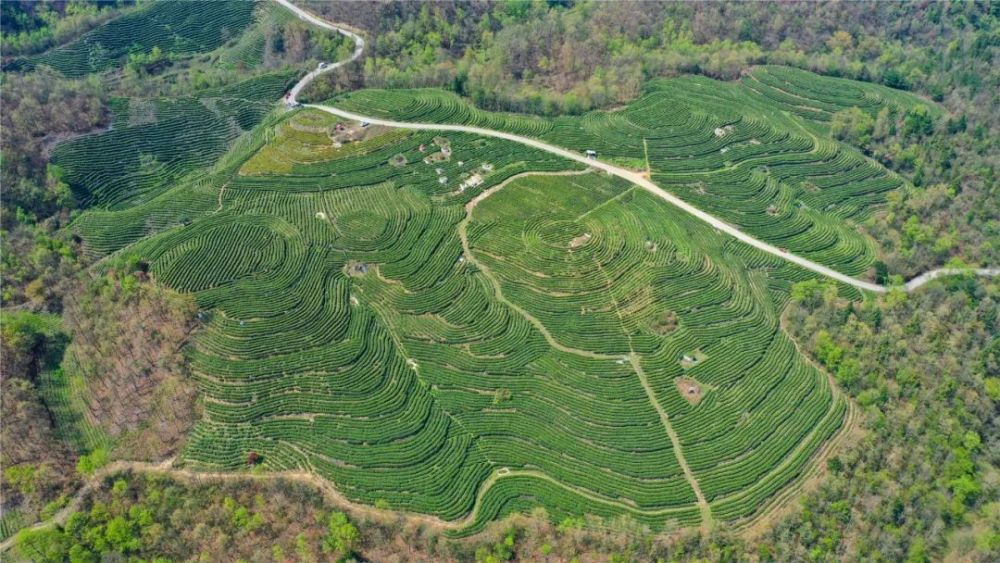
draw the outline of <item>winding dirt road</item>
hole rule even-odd
[[[174,466],[174,457],[158,463],[135,461],[115,461],[92,474],[66,505],[50,518],[26,527],[25,530],[37,530],[64,525],[73,513],[79,511],[88,495],[101,486],[106,478],[127,472],[142,474],[166,476],[189,485],[214,482],[263,480],[282,480],[307,484],[316,487],[330,501],[335,505],[365,516],[384,518],[403,514],[408,520],[439,529],[457,529],[472,522],[476,514],[475,510],[461,520],[450,522],[429,515],[402,511],[381,510],[369,505],[353,502],[337,490],[330,481],[307,470],[257,473],[230,471],[203,471]],[[17,536],[15,535],[0,543],[0,554],[14,546]],[[488,481],[495,480],[495,474]]]
[[[1000,268],[980,268],[976,269],[950,268],[939,268],[922,274],[905,283],[903,289],[908,292],[912,292],[923,285],[937,278],[952,275],[960,275],[971,274],[986,277],[995,277],[1000,275]]]
[[[350,63],[360,58],[363,53],[365,44],[364,39],[359,35],[342,27],[336,26],[309,13],[294,5],[288,0],[274,0],[291,11],[306,22],[346,36],[352,39],[355,44],[355,49],[350,57],[344,60],[328,64],[322,68],[318,68],[310,72],[293,86],[287,97],[288,105],[294,105],[301,90],[319,75],[334,70]]]
[[[863,290],[879,293],[887,292],[891,287],[855,278],[818,263],[786,251],[756,238],[694,206],[658,186],[640,174],[599,160],[591,159],[582,154],[532,138],[501,131],[472,126],[449,124],[402,122],[361,115],[327,105],[315,104],[305,104],[305,106],[355,121],[364,121],[377,125],[401,129],[463,132],[512,141],[599,169],[630,182],[701,220],[714,228],[758,249],[793,263],[824,276]],[[364,41],[359,35],[310,14],[286,0],[275,0],[309,23],[343,34],[354,39],[356,46],[354,53],[349,59],[310,72],[293,87],[288,98],[289,105],[297,103],[297,97],[301,90],[319,75],[336,69],[357,59],[363,53]],[[901,289],[910,292],[941,276],[970,273],[982,276],[1000,276],[1000,268],[961,269],[941,268],[920,275],[906,283]]]

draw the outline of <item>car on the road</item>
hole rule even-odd
[[[325,62],[320,62],[318,66],[319,69],[323,69],[327,67],[327,63]]]

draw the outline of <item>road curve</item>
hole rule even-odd
[[[364,39],[359,35],[341,27],[332,24],[307,12],[293,4],[288,0],[274,0],[291,11],[298,17],[304,21],[331,31],[337,32],[352,39],[355,44],[355,49],[350,57],[344,60],[328,64],[322,68],[318,68],[310,72],[292,87],[287,97],[286,103],[293,106],[297,101],[297,97],[301,90],[319,75],[334,70],[350,63],[360,58],[363,53],[365,44]]]
[[[330,106],[318,104],[306,104],[306,106],[348,119],[401,129],[464,132],[512,141],[582,163],[626,180],[705,222],[714,228],[758,249],[793,263],[824,276],[860,289],[877,293],[884,293],[896,286],[886,286],[852,277],[818,263],[788,252],[754,237],[694,206],[660,187],[640,174],[599,160],[589,158],[579,153],[532,138],[505,132],[471,126],[450,124],[400,122],[361,115]],[[310,72],[293,87],[287,100],[290,105],[295,105],[300,91],[319,75],[334,70],[359,58],[363,52],[365,42],[359,35],[310,14],[286,0],[275,0],[309,23],[346,35],[355,41],[356,49],[350,58]],[[975,275],[992,277],[1000,274],[1000,268],[961,269],[957,268],[939,268],[920,275],[897,288],[910,292],[941,276],[971,273]]]
[[[939,277],[953,275],[973,275],[987,277],[995,277],[1000,275],[1000,268],[938,268],[924,273],[912,279],[904,284],[903,289],[908,292],[911,292],[925,284]]]

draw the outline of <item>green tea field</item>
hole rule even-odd
[[[750,2],[175,0],[8,1],[0,5],[0,385],[0,559],[15,561],[1000,561],[1000,328],[999,111],[1000,2]]]
[[[274,107],[298,73],[276,71],[187,98],[116,98],[112,130],[61,144],[53,154],[76,197],[92,206],[70,225],[102,272],[138,259],[160,283],[196,297],[201,326],[186,349],[204,410],[179,460],[193,468],[241,470],[251,454],[268,471],[309,469],[353,501],[435,517],[465,535],[505,515],[542,506],[553,516],[629,517],[651,528],[751,521],[811,474],[854,411],[832,382],[800,353],[779,322],[793,284],[823,272],[869,280],[881,247],[858,227],[905,180],[828,134],[833,113],[853,106],[870,114],[906,111],[924,102],[908,93],[766,65],[731,83],[696,77],[655,80],[627,107],[551,119],[483,111],[444,90],[362,90],[345,93],[316,108]],[[171,39],[202,51],[221,48],[216,23],[178,27]],[[213,55],[229,60],[260,40],[259,22],[274,12],[232,13],[234,27],[256,25],[252,33]],[[593,156],[630,172],[612,175],[580,158],[523,142],[523,137]],[[416,130],[347,120],[323,108],[419,125]],[[84,48],[73,43],[38,60],[55,67]],[[509,139],[435,127],[444,123],[520,135]],[[640,179],[684,200],[673,204],[630,182]],[[130,15],[156,28],[160,5]],[[716,227],[681,208],[686,204],[725,223]],[[109,43],[107,25],[78,41]],[[843,296],[857,298],[862,282],[837,286]],[[802,268],[784,255],[804,258],[817,266]]]
[[[659,186],[761,240],[853,276],[866,274],[878,254],[874,243],[855,228],[888,193],[904,184],[902,179],[850,147],[831,140],[827,134],[830,113],[855,106],[874,114],[883,108],[899,111],[921,104],[918,98],[882,87],[835,79],[783,67],[760,67],[738,83],[725,83],[698,76],[651,82],[645,95],[622,110],[546,119],[480,111],[453,94],[437,90],[364,91],[347,93],[331,104],[363,115],[389,118],[401,121],[466,124],[517,133],[581,152],[592,149],[602,158],[645,172]]]
[[[354,501],[437,516],[469,534],[502,515],[543,505],[552,515],[629,516],[657,530],[667,524],[700,525],[751,517],[811,467],[813,459],[844,422],[848,405],[823,375],[803,359],[778,323],[791,284],[812,277],[808,272],[742,244],[620,179],[515,143],[463,133],[417,132],[340,122],[335,116],[309,109],[271,116],[195,182],[176,186],[151,201],[121,209],[88,212],[74,226],[109,268],[125,255],[146,260],[158,281],[196,296],[204,325],[187,352],[204,398],[204,419],[197,425],[182,458],[195,467],[240,469],[254,451],[269,470],[310,468]],[[868,265],[872,245],[837,222],[837,213],[864,212],[842,194],[834,211],[812,214],[801,243],[840,227],[861,251],[835,241],[815,254],[847,269]],[[772,132],[775,146],[755,157],[776,166],[783,146],[797,146],[812,159],[808,141]],[[667,155],[667,140],[680,147],[681,137],[663,121],[662,145],[649,140],[651,154]],[[725,127],[716,117],[688,112],[677,128],[694,122]],[[629,122],[613,116],[588,116],[633,128],[645,110],[636,109]],[[862,158],[826,142],[834,154],[868,167]],[[808,160],[812,179],[836,164]],[[690,138],[692,145],[722,142],[709,129],[707,137]],[[768,203],[734,195],[749,210]],[[773,222],[791,230],[795,214]],[[685,157],[686,177],[700,174]],[[712,182],[728,172],[703,174]]]

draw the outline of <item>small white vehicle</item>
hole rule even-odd
[[[371,124],[367,121],[362,121],[361,123],[361,127],[367,127]]]
[[[327,67],[327,63],[325,62],[320,62],[318,66],[319,69],[323,69]]]

